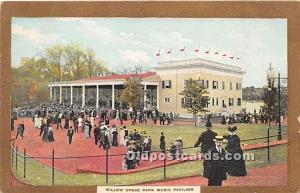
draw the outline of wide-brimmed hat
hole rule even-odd
[[[223,142],[224,141],[224,137],[221,135],[219,135],[215,137],[216,138],[212,140],[214,141],[217,142],[215,141]]]
[[[207,121],[205,125],[205,127],[210,128],[212,127],[212,125],[210,121]]]
[[[236,126],[232,127],[229,126],[228,129],[228,131],[233,132],[237,130],[237,127]]]

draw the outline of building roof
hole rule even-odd
[[[154,68],[157,72],[162,71],[167,71],[173,69],[208,69],[208,70],[224,72],[242,75],[245,74],[241,67],[222,63],[208,60],[199,58],[195,59],[183,60],[175,61],[161,62],[158,67]]]
[[[156,75],[156,72],[144,72],[146,73],[134,74],[118,75],[114,75],[103,77],[95,77],[77,80],[68,81],[52,82],[49,83],[48,86],[69,86],[96,85],[113,85],[111,84],[118,85],[123,85],[125,80],[131,77],[137,77],[141,79],[143,84],[152,85],[156,85],[160,84],[156,81],[154,80],[142,80],[144,79]]]
[[[142,79],[150,77],[156,75],[156,73],[154,72],[144,72],[146,73],[134,74],[127,74],[123,75],[117,74],[109,76],[103,77],[94,77],[83,79],[81,80],[83,81],[104,80],[119,80],[128,79],[128,78],[137,76],[138,78]]]

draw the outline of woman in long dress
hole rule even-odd
[[[124,145],[124,141],[125,131],[121,128],[120,127],[119,138],[119,145]]]
[[[83,120],[81,116],[79,116],[78,121],[78,127],[81,131],[82,133],[83,131],[83,126],[82,122]]]
[[[87,139],[90,137],[89,132],[90,129],[88,124],[86,121],[84,128],[84,132],[86,140]]]
[[[226,145],[225,150],[232,155],[232,159],[231,160],[227,160],[227,166],[228,174],[232,176],[243,176],[247,175],[247,173],[244,159],[243,158],[243,151],[240,146],[240,138],[236,135],[235,131],[238,129],[234,126],[235,127],[228,127],[229,135],[223,137],[228,140],[228,144]],[[235,159],[238,158],[240,159]]]
[[[118,146],[118,132],[116,127],[114,126],[113,126],[111,134],[112,134],[112,146]]]

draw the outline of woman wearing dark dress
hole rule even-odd
[[[64,127],[64,129],[69,129],[69,120],[68,116],[65,120]]]
[[[52,126],[51,125],[48,129],[48,142],[51,142],[55,141],[54,137],[53,132]]]
[[[236,135],[235,131],[238,129],[234,126],[235,127],[228,127],[229,135],[223,137],[228,140],[228,143],[225,148],[226,151],[231,154],[232,159],[231,160],[227,160],[227,166],[228,174],[232,176],[243,176],[247,175],[247,173],[244,159],[243,158],[243,152],[240,146],[240,138]],[[241,158],[239,159],[234,159],[236,158]]]

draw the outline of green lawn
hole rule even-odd
[[[130,131],[135,128],[139,131],[146,130],[148,134],[152,136],[153,140],[153,149],[158,149],[160,132],[163,131],[167,137],[167,143],[168,143],[175,138],[180,137],[184,140],[184,147],[193,146],[199,135],[205,129],[201,128],[196,128],[192,126],[156,127],[148,128],[145,126],[139,125],[130,127]],[[23,159],[19,156],[18,163],[18,171],[15,170],[15,161],[12,171],[19,180],[29,184],[47,186],[51,185],[51,169],[37,161],[31,159],[27,159],[27,177],[23,179]],[[109,185],[126,185],[137,184],[149,181],[159,181],[163,180],[163,168],[158,168],[145,171],[128,174],[118,175],[109,175]],[[83,186],[96,185],[105,185],[105,175],[87,174],[68,175],[58,171],[55,171],[55,186],[78,186],[85,185]],[[267,149],[254,150],[246,151],[254,154],[255,158],[255,161],[246,161],[247,168],[261,167],[276,163],[287,162],[287,145],[279,145],[281,146],[272,147],[270,152],[271,154],[271,159],[269,164],[267,161]],[[175,165],[167,166],[167,179],[171,179],[183,177],[199,175],[202,171],[202,161],[191,161]],[[266,125],[244,125],[238,124],[238,133],[241,139],[246,139],[264,136],[266,134],[265,129]],[[215,124],[213,130],[220,134],[226,134],[227,128],[221,125]],[[195,148],[184,151],[187,152],[192,152],[199,151],[199,148]],[[278,129],[274,128],[270,132],[271,135],[275,135]],[[249,141],[248,143],[262,142],[265,140]],[[285,126],[282,133],[286,133],[287,128]],[[276,141],[276,138],[271,139]]]
[[[153,141],[153,150],[159,150],[159,143],[160,133],[163,132],[166,137],[166,147],[169,148],[169,144],[176,138],[181,137],[183,141],[185,147],[192,147],[195,143],[202,132],[206,130],[205,128],[201,127],[194,127],[191,122],[191,125],[169,126],[157,126],[137,125],[129,127],[129,131],[136,129],[139,132],[146,131],[148,136],[149,134]],[[265,137],[267,134],[266,129],[269,125],[261,124],[236,124],[237,128],[238,128],[237,133],[241,140],[256,138],[261,137]],[[226,135],[228,130],[227,129],[228,125],[217,124],[213,124],[213,128],[212,130],[220,135]],[[250,144],[262,142],[266,142],[268,139],[259,139],[255,140],[240,142],[243,144]],[[278,130],[278,126],[272,126],[270,130],[270,136],[277,135]],[[189,149],[184,151],[188,153],[193,152],[199,149]],[[282,133],[287,133],[287,127],[282,126]],[[277,136],[269,139],[272,141],[277,140]],[[288,136],[283,135],[283,140]]]

